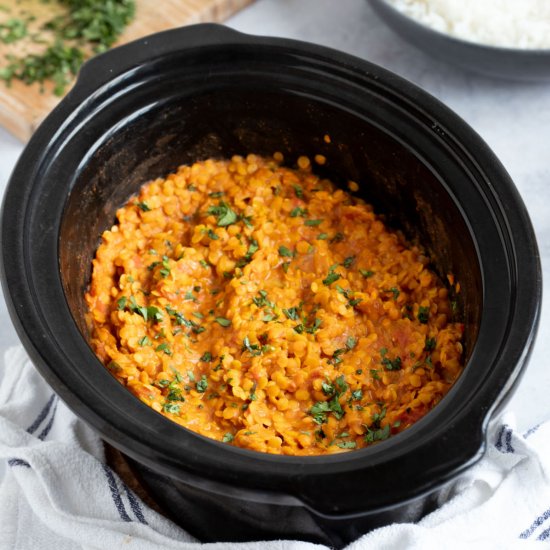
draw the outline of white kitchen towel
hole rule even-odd
[[[93,550],[134,549],[138,550],[183,549],[195,550],[203,546],[184,531],[145,505],[106,464],[101,441],[95,433],[71,413],[36,372],[22,348],[13,348],[6,353],[0,374],[0,458],[6,465],[0,488],[0,549],[13,550]],[[515,431],[511,414],[490,429],[486,456],[463,479],[458,495],[417,524],[394,524],[371,532],[350,545],[348,550],[385,549],[474,549],[542,548],[550,545],[550,423],[541,425],[522,435]],[[296,541],[276,541],[238,544],[223,543],[203,545],[209,549],[248,550],[310,549],[323,547]]]

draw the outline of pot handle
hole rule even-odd
[[[139,68],[143,63],[178,52],[183,48],[197,48],[230,43],[247,44],[261,42],[261,37],[254,36],[239,32],[223,25],[211,23],[203,23],[176,28],[146,36],[93,57],[82,65],[75,84],[67,97],[79,103],[100,88],[116,80],[121,76]]]

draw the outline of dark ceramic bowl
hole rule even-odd
[[[200,25],[157,34],[97,57],[85,65],[73,90],[36,132],[18,162],[5,195],[1,229],[3,286],[9,309],[21,339],[40,372],[75,413],[96,429],[100,436],[130,457],[154,497],[175,520],[203,540],[298,538],[340,546],[372,528],[394,521],[415,521],[447,496],[453,482],[485,453],[487,425],[516,386],[532,347],[540,309],[541,277],[536,242],[526,210],[509,176],[479,136],[451,111],[417,87],[368,62],[326,48],[289,40],[248,36],[216,25]],[[436,409],[403,433],[370,448],[331,456],[307,457],[276,456],[248,451],[208,439],[182,428],[140,402],[111,376],[89,347],[83,296],[89,281],[91,263],[101,232],[113,224],[116,211],[143,183],[194,160],[252,152],[268,155],[281,150],[291,165],[299,155],[324,154],[328,160],[321,173],[341,183],[351,179],[362,183],[359,193],[397,226],[426,247],[439,274],[454,273],[461,286],[458,318],[465,322],[465,372]],[[329,145],[322,140],[327,132],[333,138]]]
[[[550,80],[550,49],[525,49],[498,47],[465,40],[435,30],[404,14],[384,0],[367,0],[386,24],[411,44],[427,54],[452,63],[465,69],[489,76],[514,80],[535,81],[545,81]]]

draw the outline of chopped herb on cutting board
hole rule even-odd
[[[77,73],[83,62],[94,54],[105,51],[114,44],[125,28],[133,19],[136,11],[135,0],[17,0],[9,2],[0,0],[0,44],[8,46],[7,50],[0,62],[0,78],[9,85],[15,78],[27,84],[53,82],[55,95],[60,96]]]

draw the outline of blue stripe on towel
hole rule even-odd
[[[513,453],[515,452],[514,449],[511,444],[512,436],[512,431],[513,430],[509,429],[506,434],[506,451],[509,453]]]
[[[38,428],[48,414],[51,407],[56,397],[53,393],[47,403],[36,418],[35,420],[27,430],[28,434],[33,434]]]
[[[148,523],[145,518],[142,510],[140,504],[139,500],[129,487],[124,483],[123,484],[124,488],[128,497],[131,508],[139,522],[143,524],[148,525]]]
[[[523,437],[526,439],[532,435],[540,428],[541,424],[537,424],[528,430],[523,434]]]
[[[26,461],[22,459],[17,458],[13,458],[8,460],[8,464],[10,467],[17,466],[22,466],[27,468],[31,468],[30,464]]]
[[[55,418],[58,403],[58,399],[55,399],[55,403],[51,417],[48,423],[44,428],[40,434],[38,436],[39,439],[43,441],[46,438],[50,431],[53,425]]]
[[[508,425],[504,424],[499,431],[495,445],[495,448],[499,451],[503,453],[514,453],[515,451],[511,444],[512,438],[512,429],[509,428]],[[505,449],[503,449],[504,443],[505,445]]]
[[[542,541],[546,540],[550,535],[550,528],[548,528],[542,532],[537,538],[537,540]]]
[[[109,467],[104,464],[102,465],[106,475],[108,484],[110,489],[113,501],[117,509],[122,520],[126,522],[132,522],[125,509],[119,490],[117,486],[116,480],[112,472]]]
[[[519,536],[519,538],[524,539],[528,538],[532,535],[536,528],[543,524],[544,522],[550,518],[550,508],[537,518],[535,520],[529,528],[522,532]]]

